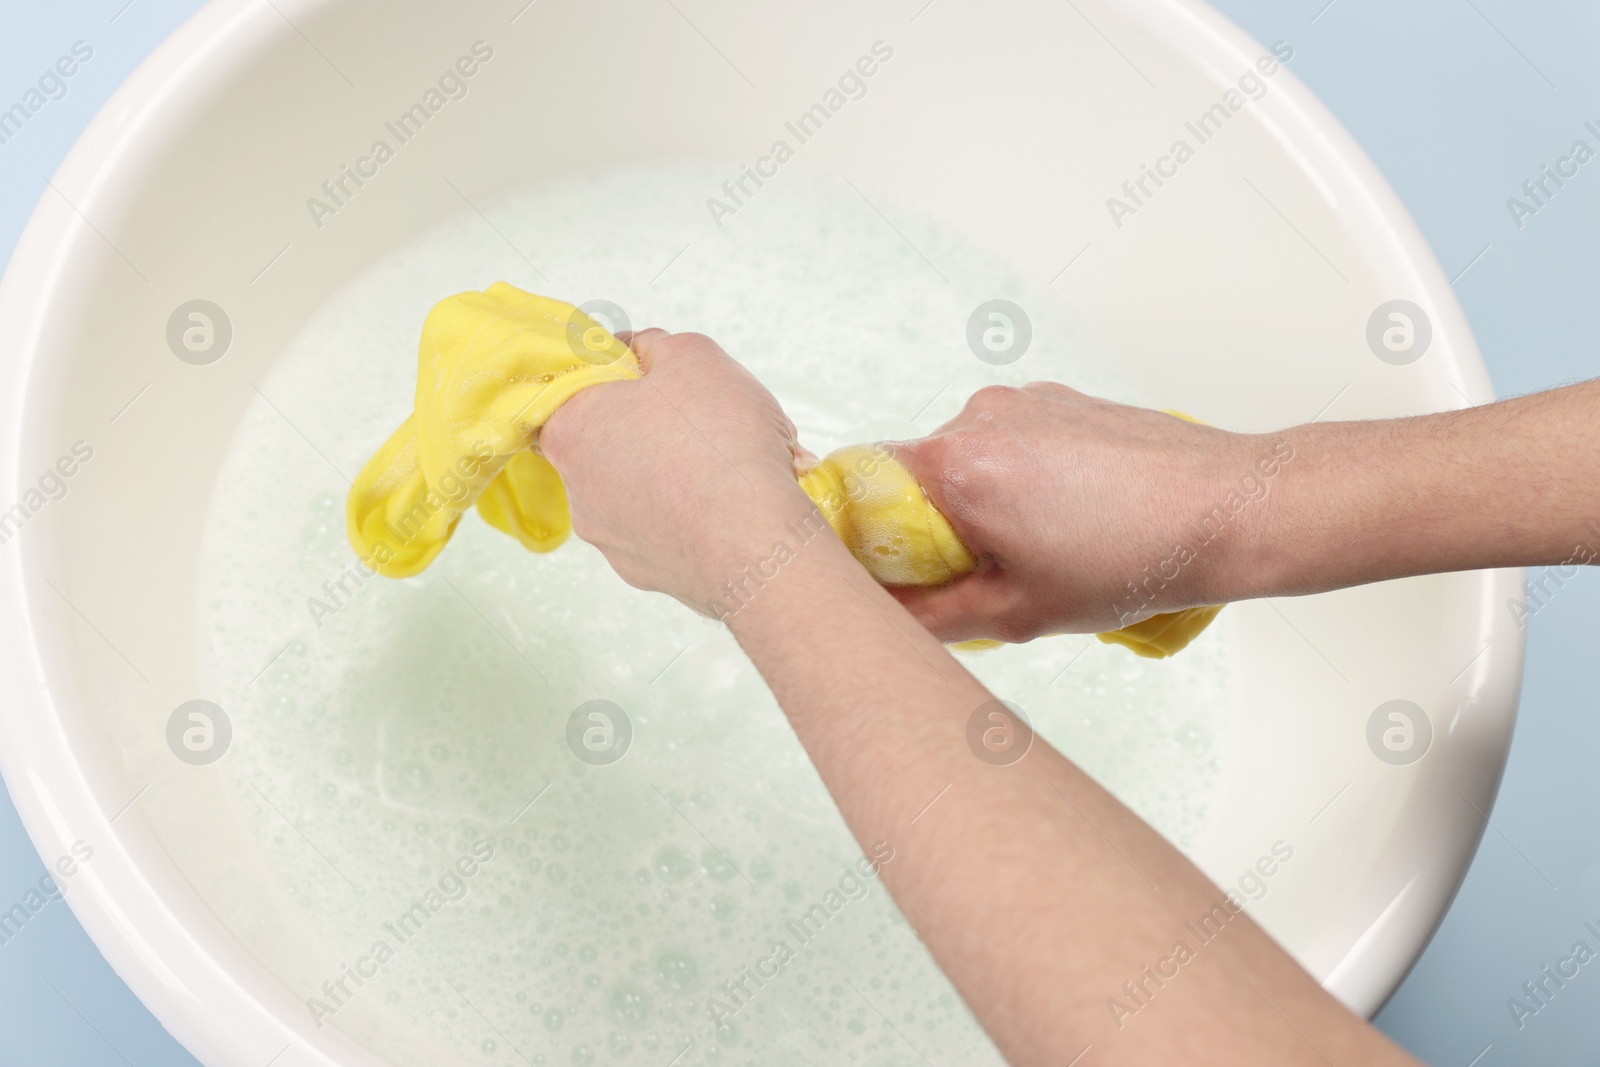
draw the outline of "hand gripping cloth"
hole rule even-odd
[[[554,467],[533,448],[540,429],[563,402],[589,386],[641,376],[634,352],[582,311],[564,302],[529,294],[501,281],[483,292],[466,292],[441,300],[428,315],[422,331],[414,411],[363,467],[348,496],[347,525],[350,541],[366,566],[388,577],[409,577],[424,570],[447,544],[464,512],[474,505],[485,520],[538,553],[554,550],[571,530],[565,489]],[[886,585],[937,586],[973,571],[978,562],[912,476],[885,448],[863,445],[837,450],[800,477],[800,484],[838,536],[875,579]],[[1221,607],[1200,607],[1154,617],[1099,637],[1147,657],[1162,658],[1180,650],[1208,625]]]

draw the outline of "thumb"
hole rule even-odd
[[[615,336],[633,350],[639,362],[642,373],[648,374],[653,370],[657,355],[663,343],[672,336],[668,331],[654,327],[633,331],[625,331]]]
[[[958,537],[974,555],[980,558],[995,555],[998,546],[991,543],[981,523],[972,521],[986,494],[980,479],[973,476],[975,455],[969,446],[940,431],[931,436],[918,439],[888,442],[887,446],[897,460],[914,478],[931,504],[948,521]]]
[[[888,591],[933,635],[945,642],[987,638],[1010,641],[1025,640],[1035,635],[1019,630],[1015,617],[1016,585],[1012,575],[988,561],[976,571],[953,582],[937,587],[889,586]]]

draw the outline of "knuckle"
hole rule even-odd
[[[570,509],[570,525],[572,534],[579,539],[587,543],[593,544],[596,531],[594,526],[586,513],[579,509]]]
[[[713,339],[706,335],[696,332],[684,332],[670,335],[669,339],[674,350],[686,353],[692,352],[701,353],[721,350]]]
[[[950,452],[949,438],[950,434],[946,432],[933,435],[899,447],[895,450],[898,458],[913,472],[924,471],[936,471],[942,468],[948,459]]]
[[[633,330],[627,338],[628,345],[636,351],[643,347],[658,346],[662,341],[670,336],[665,330],[655,327]]]
[[[1007,614],[995,620],[994,627],[998,639],[1013,644],[1022,644],[1033,640],[1043,634],[1043,628],[1036,619],[1021,614]]]
[[[1019,644],[1028,642],[1042,635],[1047,628],[1038,613],[1037,606],[1029,603],[1029,595],[1025,586],[1009,583],[996,601],[992,622],[997,636],[1008,643]]]
[[[1071,399],[1085,398],[1087,395],[1060,382],[1045,380],[1028,383],[1024,388],[1025,391],[1040,395]]]
[[[1032,638],[1025,627],[1018,620],[1007,616],[994,620],[991,627],[996,639],[1012,644],[1023,643]]]
[[[1009,408],[1022,391],[1013,387],[1000,385],[987,385],[974,392],[967,403],[967,409],[991,411]]]
[[[537,434],[533,442],[534,450],[559,469],[569,454],[567,447],[566,421],[555,423],[547,423]]]

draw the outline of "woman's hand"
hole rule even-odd
[[[1157,613],[1225,601],[1239,594],[1232,570],[1267,507],[1267,494],[1294,450],[1287,441],[1230,433],[1158,412],[1100,400],[1055,383],[1035,383],[1024,388],[990,387],[975,393],[958,416],[928,437],[891,446],[981,562],[979,570],[942,588],[893,590],[918,620],[945,641],[987,637],[1020,642],[1048,633],[1114,630]]]
[[[770,687],[879,878],[1010,1064],[1074,1063],[1092,1046],[1094,1063],[1112,1066],[1166,1062],[1307,1067],[1326,1062],[1414,1067],[1416,1063],[1330,996],[1174,847],[1041,738],[1022,758],[997,766],[975,749],[970,728],[1002,705],[869,577],[835,537],[820,537],[794,555],[783,576],[727,623]],[[972,603],[993,620],[1071,617],[1071,597],[1105,594],[1109,572],[1139,559],[1139,544],[1160,544],[1259,442],[1046,387],[980,393],[956,423],[903,453],[971,546],[992,556],[990,578],[965,580],[926,598],[926,605]],[[642,380],[591,387],[559,410],[541,431],[542,446],[568,484],[575,527],[634,585],[670,592],[695,607],[714,599],[728,574],[790,532],[786,524],[814,509],[794,480],[795,432],[769,393],[706,338],[647,331],[631,341],[648,369]],[[1106,1006],[1142,963],[1186,933],[1197,914],[1230,922],[1200,967],[1129,1026]]]
[[[565,403],[540,431],[539,446],[566,482],[575,534],[599,548],[616,571],[634,587],[668,593],[699,612],[719,615],[727,584],[768,555],[793,522],[814,508],[796,483],[796,431],[770,392],[708,337],[649,329],[624,337],[637,354],[645,373],[640,380],[592,386]]]

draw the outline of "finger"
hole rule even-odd
[[[1006,403],[1006,398],[1023,393],[1022,389],[1007,386],[991,385],[980,389],[969,396],[958,413],[936,427],[926,436],[932,438],[951,431],[970,427],[987,421],[992,418],[997,404]]]
[[[1003,638],[1000,618],[1011,601],[1008,574],[990,566],[946,585],[930,588],[908,587],[890,587],[889,592],[927,629],[939,639],[946,642],[985,638]]]
[[[600,398],[596,395],[602,389],[618,383],[604,383],[584,390],[569,399],[553,412],[545,423],[535,434],[534,443],[538,451],[557,468],[558,473],[563,472],[569,457],[582,449],[576,442],[585,424],[585,415]]]
[[[659,328],[648,328],[643,330],[625,332],[627,336],[618,335],[634,352],[639,360],[642,372],[649,373],[652,368],[664,342],[672,336],[669,332]]]
[[[821,459],[816,454],[804,446],[794,442],[791,446],[794,473],[798,477],[802,476],[817,466]]]
[[[1073,400],[1086,400],[1094,398],[1060,382],[1046,380],[1030,382],[1023,387],[1024,391]]]
[[[533,443],[559,470],[566,465],[568,457],[582,448],[581,439],[597,432],[596,426],[618,418],[617,406],[639,401],[633,391],[639,386],[639,381],[608,381],[592,384],[565,400],[549,417],[535,435]]]

